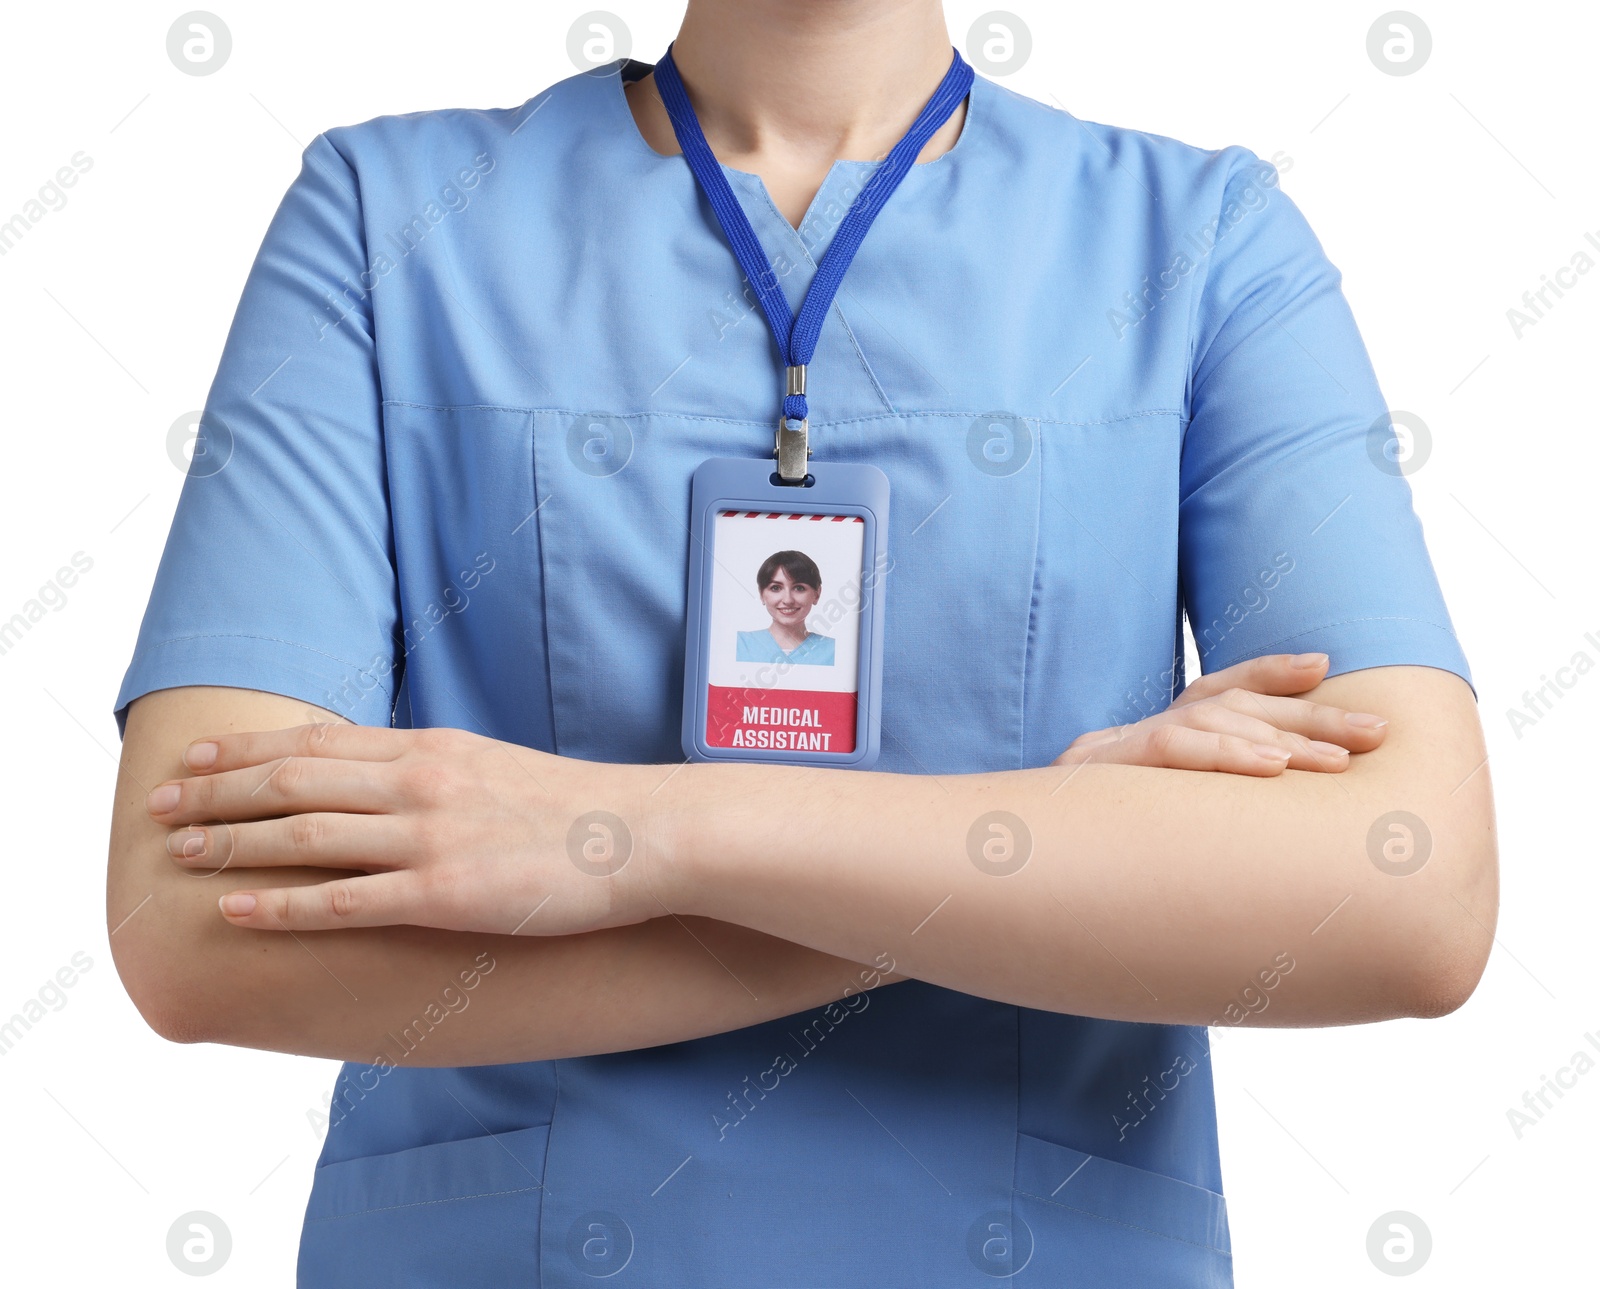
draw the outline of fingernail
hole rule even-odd
[[[191,770],[208,768],[215,763],[219,746],[213,742],[199,742],[189,746],[183,755],[184,764]]]
[[[254,895],[246,893],[234,892],[220,897],[219,906],[225,915],[236,916],[245,916],[254,911],[257,901]]]
[[[1275,746],[1262,743],[1253,745],[1253,749],[1260,758],[1282,764],[1286,763],[1290,758],[1291,753],[1284,749]]]
[[[147,808],[150,813],[164,813],[170,811],[178,804],[181,794],[180,788],[174,784],[165,784],[150,792],[147,799]]]
[[[1345,718],[1347,723],[1358,727],[1380,729],[1387,725],[1387,720],[1378,716],[1367,713],[1347,713]]]
[[[1319,755],[1329,757],[1345,757],[1349,755],[1348,750],[1340,746],[1322,741],[1310,740],[1309,744]]]
[[[1328,659],[1328,655],[1324,653],[1302,653],[1291,657],[1290,662],[1292,666],[1300,668],[1311,668],[1326,663]]]
[[[206,839],[203,831],[187,831],[171,833],[167,840],[167,848],[173,856],[186,858],[195,858],[204,854],[206,847]]]

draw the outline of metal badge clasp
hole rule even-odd
[[[808,440],[808,418],[797,421],[780,414],[775,441],[775,454],[778,465],[777,475],[785,484],[802,484],[807,474],[807,461],[810,455]],[[800,365],[786,367],[786,395],[805,395],[806,366]]]
[[[807,460],[810,455],[808,440],[808,423],[805,419],[797,422],[780,416],[776,436],[775,451],[778,467],[777,473],[782,481],[789,484],[801,484],[807,475]]]

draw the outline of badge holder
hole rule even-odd
[[[775,461],[745,458],[707,459],[693,475],[682,747],[693,761],[762,761],[862,769],[871,767],[879,755],[885,585],[890,566],[887,549],[889,480],[871,464],[807,462],[806,423],[780,423]]]

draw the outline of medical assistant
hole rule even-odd
[[[656,154],[637,132],[622,85],[650,69],[633,61],[570,77],[515,109],[424,111],[326,130],[310,143],[247,279],[116,713],[144,692],[180,685],[239,686],[291,695],[372,725],[456,726],[569,757],[678,764],[690,475],[708,456],[770,457],[783,371],[754,297],[683,158]],[[1394,663],[1440,667],[1470,679],[1389,442],[1386,407],[1333,267],[1269,164],[1242,146],[1209,151],[1156,135],[1085,122],[978,77],[956,146],[912,170],[877,219],[837,297],[809,370],[815,457],[880,466],[892,483],[880,770],[948,775],[1048,765],[1078,734],[1157,712],[1182,684],[1180,616],[1187,612],[1207,671],[1270,651],[1327,651],[1333,674]],[[304,1222],[302,1285],[698,1286],[976,1286],[1023,1265],[1024,1284],[1228,1286],[1232,1275],[1207,1030],[1030,1011],[910,980],[737,1032],[627,1053],[462,1069],[345,1065]],[[724,167],[795,308],[845,209],[878,162],[836,161],[796,232],[752,174]]]
[[[768,629],[737,632],[736,660],[746,662],[804,664],[833,666],[835,659],[834,639],[825,635],[810,633],[792,650],[784,651]]]

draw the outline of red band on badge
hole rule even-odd
[[[790,751],[846,753],[855,752],[857,697],[853,692],[751,689],[710,685],[708,689],[706,738],[711,747]]]

